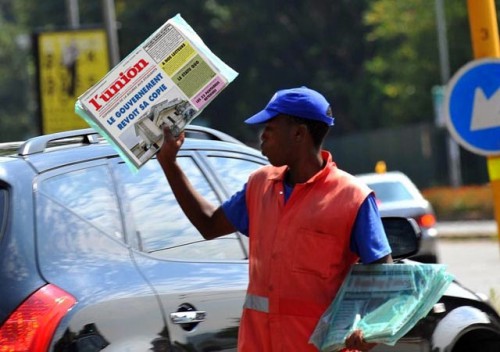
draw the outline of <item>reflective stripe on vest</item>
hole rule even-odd
[[[279,308],[274,307],[273,312],[286,315],[302,316],[307,317],[318,317],[325,311],[326,307],[323,305],[312,302],[308,302],[285,298],[281,298],[279,301]],[[244,303],[244,308],[266,313],[270,313],[269,298],[252,294],[247,294]]]
[[[269,300],[267,297],[259,296],[251,294],[247,294],[245,300],[244,304],[244,308],[250,309],[266,313],[269,313]]]

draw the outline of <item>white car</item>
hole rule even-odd
[[[422,231],[420,247],[419,251],[412,259],[423,262],[430,263],[437,263],[438,259],[437,242],[436,217],[431,203],[425,199],[417,187],[404,173],[397,171],[390,172],[362,174],[356,176],[367,184],[374,192],[376,197],[380,213],[382,217],[389,217],[393,216],[414,218],[419,225]]]

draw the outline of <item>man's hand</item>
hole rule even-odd
[[[360,330],[356,330],[345,340],[346,347],[347,348],[342,351],[364,351],[362,352],[368,351],[377,345],[376,343],[369,343],[364,340],[363,336],[363,332]]]
[[[157,154],[157,159],[161,166],[165,167],[174,163],[176,159],[177,154],[183,143],[185,138],[184,132],[181,132],[177,138],[174,137],[169,128],[166,125],[163,129],[164,140],[161,148]]]

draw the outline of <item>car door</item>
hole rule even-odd
[[[110,169],[106,160],[96,160],[50,170],[39,176],[34,183],[36,210],[36,240],[38,269],[46,281],[73,296],[77,302],[61,322],[53,338],[54,351],[130,351],[160,351],[159,346],[166,346],[166,339],[162,332],[165,320],[154,291],[137,268],[131,256],[131,251],[125,240],[122,217]],[[17,269],[22,274],[24,268]]]
[[[240,234],[235,233],[212,240],[206,241],[192,225],[181,210],[159,165],[156,160],[151,160],[136,173],[132,173],[124,163],[116,164],[116,178],[121,184],[122,204],[129,215],[128,220],[134,229],[131,233],[137,238],[137,249],[134,253],[134,258],[146,278],[155,289],[167,317],[167,332],[174,351],[235,351],[240,317],[248,280],[248,265],[245,247]],[[220,182],[215,180],[215,175],[205,166],[209,165],[198,152],[192,151],[180,151],[177,160],[193,185],[200,194],[213,203],[220,204],[227,196],[225,190],[220,189]]]

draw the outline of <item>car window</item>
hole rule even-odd
[[[113,186],[113,181],[109,169],[105,166],[94,166],[83,169],[76,170],[48,178],[42,181],[39,188],[41,193],[70,212],[83,219],[93,226],[108,234],[123,240],[123,235],[120,211]]]
[[[137,173],[132,173],[125,164],[119,164],[118,172],[124,188],[141,245],[143,251],[160,258],[171,259],[196,260],[209,259],[214,260],[243,259],[244,255],[238,238],[234,233],[211,241],[205,241],[199,232],[189,221],[178,204],[168,183],[157,161],[153,160],[141,167]],[[219,205],[220,201],[208,181],[192,158],[179,156],[177,160],[192,184],[201,195],[214,204]]]
[[[412,200],[413,198],[412,194],[408,190],[402,183],[396,181],[392,182],[387,182],[369,183],[368,186],[374,191],[376,198],[380,200],[383,203],[391,202]]]
[[[245,182],[246,183],[250,174],[251,173],[262,166],[262,163],[259,163],[252,160],[243,159],[235,157],[221,156],[209,156],[208,159],[218,174],[219,177],[231,195],[242,189]]]

